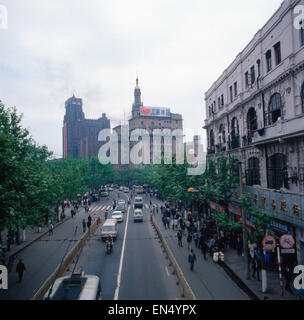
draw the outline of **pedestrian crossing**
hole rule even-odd
[[[110,205],[106,206],[108,205],[103,205],[105,206],[96,206],[90,209],[90,212],[98,211],[109,210],[113,207]]]

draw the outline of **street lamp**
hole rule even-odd
[[[245,263],[245,269],[246,279],[249,280],[251,279],[250,274],[249,264],[248,247],[248,240],[246,227],[246,223],[244,210],[242,206],[241,207],[242,222],[243,236],[244,251]],[[239,161],[238,164],[239,169],[240,189],[240,196],[242,196],[243,192],[243,186],[242,167],[242,162]]]

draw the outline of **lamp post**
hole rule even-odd
[[[248,240],[246,226],[246,219],[243,207],[241,207],[242,222],[243,236],[243,243],[245,262],[245,269],[246,279],[249,280],[251,279],[250,274],[249,262],[248,249]],[[239,171],[240,187],[240,196],[242,196],[243,192],[243,186],[242,167],[242,162],[238,162]]]

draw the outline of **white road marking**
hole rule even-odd
[[[122,266],[123,264],[124,255],[126,239],[128,224],[129,216],[130,206],[128,207],[126,223],[125,227],[123,243],[122,248],[120,262],[117,278],[117,287],[115,291],[114,298],[114,300],[118,300],[119,293],[121,281]]]
[[[111,206],[109,206],[108,205],[107,210],[110,210],[111,208]]]
[[[90,210],[91,212],[96,210],[96,207],[95,207]]]
[[[105,206],[103,206],[102,209],[103,210],[107,207]]]

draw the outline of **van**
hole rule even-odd
[[[104,223],[101,230],[101,237],[104,242],[110,235],[115,241],[117,239],[118,231],[117,224],[117,220],[115,219],[107,219]]]
[[[54,283],[51,290],[49,289],[44,296],[43,300],[101,300],[101,282],[99,277],[95,275],[85,275],[84,272],[79,273],[81,274],[75,273],[71,276],[65,276],[57,278]]]
[[[141,197],[135,197],[134,200],[134,206],[135,210],[137,208],[143,208],[143,198]]]
[[[143,213],[141,209],[135,209],[134,212],[134,221],[143,221]]]

